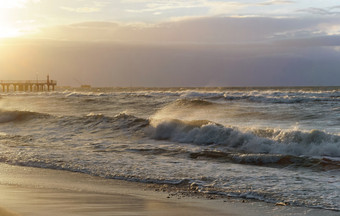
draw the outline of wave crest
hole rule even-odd
[[[33,119],[43,118],[49,116],[46,114],[41,113],[26,111],[21,111],[15,110],[17,111],[12,111],[0,110],[0,123],[16,122],[28,120]]]
[[[210,102],[206,100],[200,99],[179,99],[177,100],[176,100],[174,105],[178,106],[193,107],[204,107],[213,105],[215,103]]]
[[[184,121],[174,119],[170,120],[165,120],[151,123],[151,137],[155,139],[164,140],[169,140],[182,143],[189,143],[203,145],[215,145],[219,147],[225,148],[226,151],[234,151],[248,153],[256,153],[290,155],[299,156],[303,155],[312,156],[321,156],[340,157],[340,136],[330,134],[317,130],[313,130],[309,132],[296,131],[266,130],[260,130],[243,132],[236,128],[223,126],[209,121]]]

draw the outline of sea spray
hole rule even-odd
[[[160,121],[159,119],[156,123],[152,123],[151,136],[156,139],[165,140],[169,140],[182,143],[192,143],[202,145],[213,145],[242,152],[253,153],[266,153],[301,156],[299,155],[318,156],[325,156],[340,157],[340,136],[325,133],[325,132],[314,130],[308,132],[296,131],[287,131],[279,130],[274,133],[272,129],[267,129],[268,133],[264,130],[258,130],[245,132],[241,132],[240,129],[228,127],[205,120],[187,121],[182,121],[174,119]]]

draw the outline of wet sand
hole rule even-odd
[[[336,215],[340,212],[285,206],[278,206],[261,202],[249,201],[244,201],[237,199],[208,199],[204,197],[191,197],[171,196],[166,192],[160,192],[148,187],[144,184],[117,180],[113,180],[90,176],[85,174],[64,171],[5,165],[0,163],[0,216],[55,216],[59,215],[70,216],[80,215],[84,216],[91,215],[95,216],[122,215],[141,215],[188,216],[192,215],[199,216],[213,215],[218,216],[245,215]]]

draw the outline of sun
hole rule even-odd
[[[7,38],[16,37],[20,35],[20,31],[18,29],[12,28],[3,24],[0,21],[0,38]]]
[[[24,5],[28,0],[1,0],[1,3],[0,8],[10,9],[11,8],[23,7]]]
[[[0,38],[15,37],[19,36],[20,34],[20,30],[13,19],[13,10],[16,8],[20,8],[24,7],[24,3],[28,0],[1,0],[0,5]]]
[[[13,37],[17,36],[19,32],[17,31],[19,30],[15,29],[14,25],[11,25],[11,23],[7,17],[5,13],[2,13],[1,12],[3,12],[3,9],[0,9],[0,33],[0,38]]]
[[[15,37],[19,35],[19,30],[14,27],[16,26],[11,26],[11,23],[7,22],[6,17],[0,15],[0,38],[13,37]]]

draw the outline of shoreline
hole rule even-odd
[[[241,215],[310,215],[338,215],[338,212],[320,209],[316,209],[290,206],[278,206],[260,201],[223,198],[212,198],[208,196],[190,196],[177,194],[173,195],[167,190],[162,191],[160,186],[154,186],[148,184],[101,178],[92,176],[85,174],[66,171],[39,168],[15,166],[0,163],[0,216],[22,216],[63,215],[67,216],[82,215],[153,215],[180,216],[193,215],[197,216],[210,215],[222,216]]]

